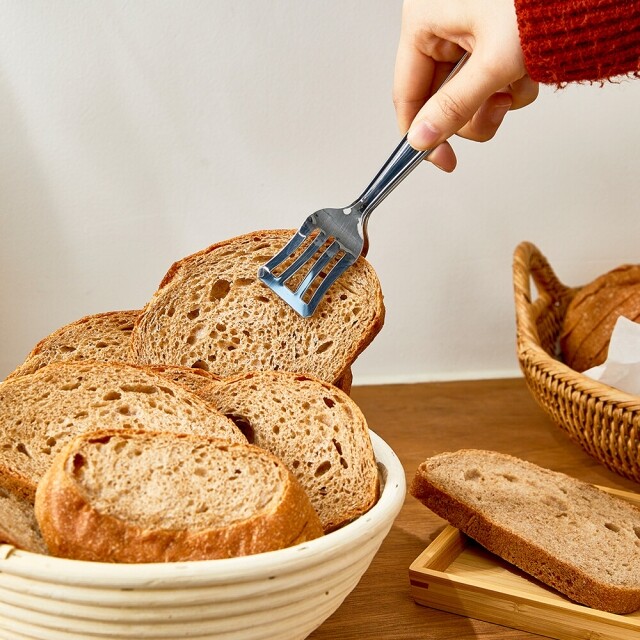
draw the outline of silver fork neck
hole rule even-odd
[[[363,216],[367,217],[413,170],[432,150],[425,150],[419,151],[410,146],[405,135],[403,139],[368,186],[352,206],[362,211]]]

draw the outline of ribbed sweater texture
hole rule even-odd
[[[597,82],[628,75],[640,76],[640,0],[515,0],[521,42],[529,75],[533,80],[547,84],[563,85],[572,82]]]

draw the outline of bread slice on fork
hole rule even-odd
[[[276,230],[251,233],[221,242],[177,262],[168,271],[157,290],[136,321],[131,342],[133,361],[145,364],[171,364],[204,369],[222,377],[255,370],[282,370],[309,374],[333,384],[348,375],[351,365],[382,328],[384,317],[384,306],[379,280],[369,263],[361,259],[333,284],[312,318],[302,318],[257,278],[258,267],[286,243],[292,230]]]

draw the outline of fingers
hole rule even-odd
[[[494,137],[506,114],[510,110],[515,110],[530,104],[538,97],[539,85],[527,76],[514,83],[505,91],[496,93],[488,98],[467,124],[457,131],[457,135],[470,140],[485,142]]]
[[[405,45],[399,47],[396,60],[393,101],[395,106],[398,125],[402,134],[406,133],[414,119],[431,94],[431,86],[435,67],[434,60],[414,48]]]
[[[467,124],[457,131],[457,135],[464,138],[480,142],[485,142],[493,138],[496,133],[506,114],[513,106],[513,97],[508,93],[497,93],[486,100],[472,117]]]
[[[539,84],[531,79],[527,74],[525,76],[511,83],[510,87],[513,100],[512,110],[521,108],[527,106],[537,99],[539,92]]]
[[[483,66],[480,56],[475,53],[453,78],[436,92],[417,113],[408,133],[408,141],[414,148],[422,150],[434,147],[464,127],[485,104],[487,98],[499,92],[501,88],[508,84],[510,79],[494,68]],[[507,106],[503,97],[501,103],[488,104],[484,119],[480,117],[480,126],[498,112],[494,110]],[[502,114],[506,113],[507,107]]]
[[[457,158],[452,148],[448,142],[444,142],[437,147],[427,156],[427,160],[440,169],[448,173],[453,171],[457,165]]]
[[[464,50],[453,42],[437,39],[429,45],[429,55],[414,45],[410,37],[403,37],[400,41],[396,57],[393,92],[393,99],[396,110],[398,125],[402,134],[406,133],[414,119],[426,102],[440,85],[453,66],[464,54]]]

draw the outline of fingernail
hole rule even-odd
[[[496,125],[500,124],[509,110],[511,105],[500,105],[496,106],[490,111],[489,118],[492,123]]]
[[[430,122],[423,120],[413,126],[408,133],[407,140],[414,149],[424,150],[431,148],[440,138],[440,133]]]

